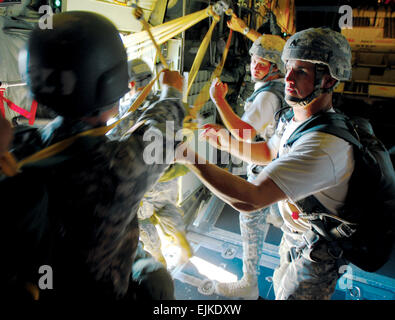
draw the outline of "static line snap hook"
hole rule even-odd
[[[143,11],[140,7],[137,6],[137,3],[132,3],[131,7],[135,9],[134,15],[137,20],[143,20],[144,16]]]

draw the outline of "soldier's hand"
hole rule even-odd
[[[231,29],[237,32],[242,33],[247,26],[245,22],[234,14],[233,13],[231,20],[230,19],[227,23],[227,26]]]
[[[207,124],[203,126],[204,131],[200,134],[200,138],[205,139],[209,144],[218,149],[224,151],[229,151],[230,149],[230,144],[231,138],[230,134],[228,130],[222,126],[217,124]]]
[[[211,99],[215,102],[219,100],[224,99],[228,91],[228,87],[227,84],[222,83],[218,78],[215,78],[212,83],[210,89],[210,95]]]
[[[12,127],[9,121],[6,119],[0,114],[0,156],[7,152],[12,141],[13,137],[13,132]]]
[[[182,77],[178,71],[172,71],[165,69],[162,73],[160,77],[160,81],[161,85],[167,85],[172,87],[176,89],[181,92],[183,91],[184,78]]]

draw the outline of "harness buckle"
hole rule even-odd
[[[344,237],[348,238],[352,236],[356,231],[356,229],[351,228],[348,224],[342,223],[340,225],[336,227],[336,229],[342,237]]]

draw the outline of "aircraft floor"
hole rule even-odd
[[[207,280],[220,280],[219,276],[224,274],[226,272],[240,279],[242,275],[242,263],[241,259],[237,258],[228,259],[223,257],[221,253],[202,246],[195,252],[195,256],[205,261],[209,261],[212,265],[222,269],[222,274],[216,273],[211,275],[206,273],[190,261],[179,270],[175,279],[176,293],[176,300],[229,300],[229,298],[219,296],[213,293],[212,292],[210,284]],[[274,300],[274,293],[272,287],[271,278],[273,271],[272,269],[261,267],[258,280],[259,284],[260,297],[266,299]],[[205,290],[204,284],[209,284],[209,289]]]
[[[192,227],[188,234],[188,238],[194,250],[194,257],[185,264],[172,272],[175,282],[176,300],[230,300],[229,298],[220,296],[213,293],[213,282],[209,280],[229,282],[239,280],[242,276],[242,247],[239,223],[239,213],[229,206],[225,204],[221,210],[220,214],[213,214],[206,219],[206,227],[196,228]],[[261,258],[260,273],[258,280],[260,299],[265,299],[274,300],[274,294],[271,281],[274,268],[278,263],[278,257],[275,252],[281,238],[281,230],[270,226],[265,232],[266,234],[265,243],[267,243],[266,254]],[[227,280],[223,277],[227,275]]]

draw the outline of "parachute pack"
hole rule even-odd
[[[356,117],[349,117],[340,113],[325,112],[316,114],[297,128],[289,138],[286,144],[290,146],[303,135],[309,132],[318,131],[334,135],[349,142],[353,146],[355,165],[354,170],[350,179],[345,204],[338,213],[339,220],[332,218],[330,213],[314,196],[310,196],[297,202],[298,207],[308,216],[314,230],[327,239],[342,257],[363,270],[370,272],[374,272],[381,268],[390,258],[394,246],[395,216],[395,174],[389,153],[383,144],[374,134],[372,126],[367,119]],[[286,120],[294,116],[292,111],[285,115]]]
[[[84,151],[89,154],[89,150],[94,150],[102,137],[93,137],[88,136],[80,138],[69,148],[51,157],[24,166],[23,171],[14,176],[0,175],[0,192],[3,196],[2,228],[0,234],[0,248],[7,263],[1,267],[0,283],[6,290],[11,298],[30,299],[25,287],[27,283],[38,283],[39,273],[39,267],[49,263],[52,255],[52,249],[54,221],[50,219],[48,212],[49,202],[49,177],[52,171],[68,163],[77,155]],[[14,144],[20,144],[27,134],[32,140],[37,134],[37,129],[33,127],[18,127],[15,134]],[[29,149],[29,144],[24,150],[35,152],[34,148]]]

